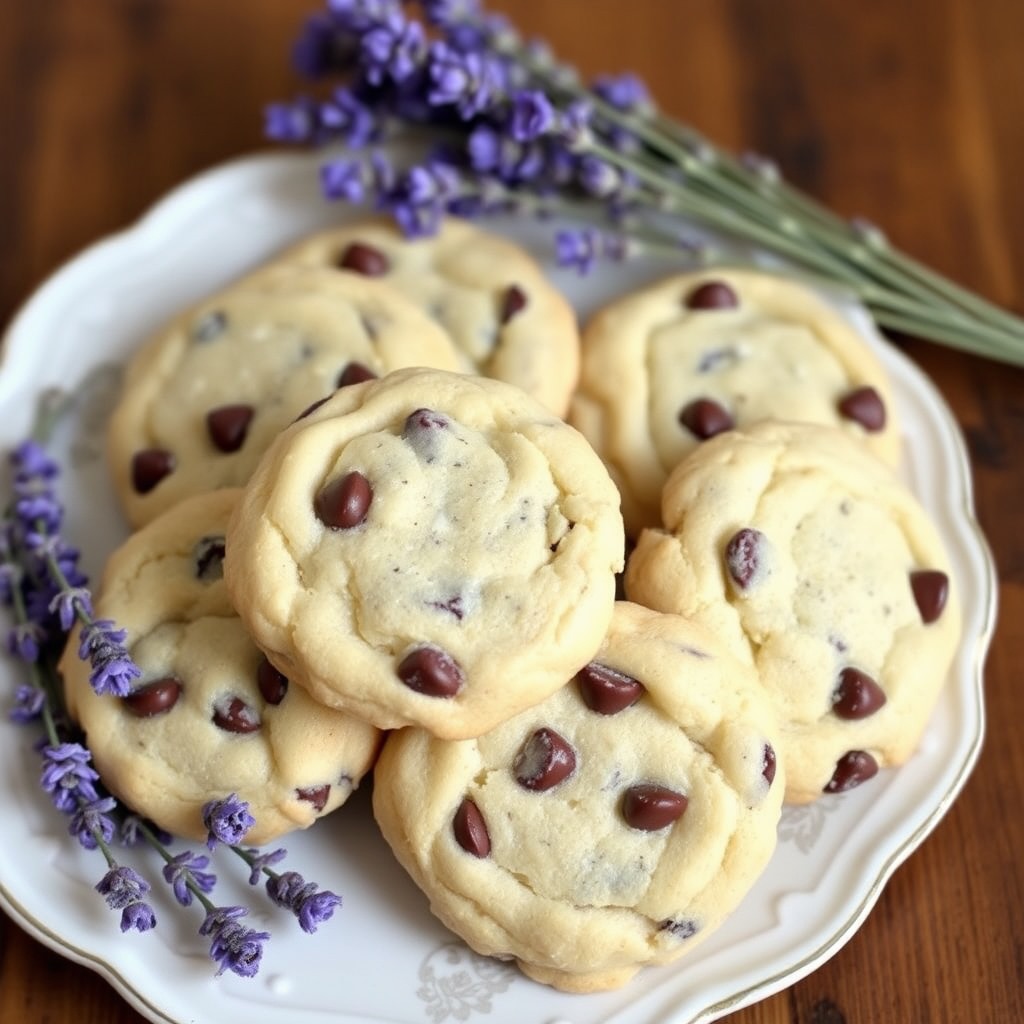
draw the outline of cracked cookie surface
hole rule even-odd
[[[765,424],[710,440],[678,466],[666,484],[661,508],[665,529],[643,531],[627,568],[625,586],[631,601],[693,617],[722,637],[739,656],[754,664],[782,722],[782,758],[787,763],[788,801],[802,802],[859,785],[885,766],[900,764],[914,751],[943,684],[960,634],[959,608],[948,556],[930,517],[892,470],[839,430],[797,424]]]
[[[260,456],[275,436],[309,405],[340,387],[403,367],[423,365],[455,370],[461,365],[453,344],[441,328],[388,284],[341,275],[322,268],[274,266],[257,271],[177,317],[137,353],[126,370],[122,394],[108,425],[108,454],[116,491],[128,520],[137,527],[185,497],[219,487],[244,485]]]
[[[670,472],[685,455],[719,432],[769,419],[819,423],[843,428],[892,465],[898,462],[901,442],[887,373],[860,333],[841,312],[799,282],[756,271],[723,270],[675,276],[616,300],[595,315],[583,332],[581,380],[570,411],[570,421],[585,434],[605,461],[621,491],[627,530],[634,537],[642,527],[659,525],[659,493]]]
[[[750,667],[740,664],[703,630],[681,618],[619,602],[603,645],[592,660],[551,697],[475,740],[441,741],[416,728],[389,736],[374,775],[374,812],[398,859],[430,899],[433,912],[481,954],[515,958],[528,976],[568,991],[591,991],[621,986],[643,965],[669,962],[693,948],[733,910],[765,866],[774,848],[784,782],[773,752],[777,734],[773,715]]]
[[[390,283],[439,323],[456,344],[464,372],[496,378],[518,386],[560,416],[565,414],[579,371],[579,339],[575,315],[569,303],[547,279],[534,258],[519,245],[455,217],[444,218],[436,234],[426,238],[409,239],[390,221],[367,221],[335,228],[297,243],[278,258],[283,262],[333,267]]]
[[[81,725],[104,783],[131,808],[177,836],[204,840],[203,804],[234,793],[247,802],[256,821],[245,842],[260,845],[294,829],[306,827],[343,804],[370,767],[379,746],[379,731],[347,715],[316,704],[303,689],[274,669],[255,645],[231,605],[222,575],[225,530],[240,491],[225,489],[186,500],[128,539],[109,559],[96,602],[95,618],[109,618],[128,633],[124,642],[142,674],[127,697],[99,696],[90,689],[88,663],[78,657],[78,630],[73,631],[61,663],[69,712]]]
[[[414,723],[451,738],[476,735],[549,694],[598,647],[613,608],[615,572],[622,562],[623,533],[617,493],[598,457],[577,432],[518,389],[491,379],[425,370],[404,370],[339,392],[279,437],[253,476],[231,522],[225,576],[237,606],[261,646],[285,674],[294,669],[318,700],[360,715],[384,729]]]

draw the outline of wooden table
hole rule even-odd
[[[814,0],[630,0],[497,0],[524,28],[543,34],[586,72],[633,69],[642,72],[663,106],[730,148],[771,153],[791,179],[842,212],[876,221],[900,246],[1002,304],[1024,311],[1024,5],[1017,0]],[[261,147],[261,107],[297,88],[285,61],[294,32],[313,2],[273,0],[48,0],[44,4],[8,0],[0,8],[0,318],[6,320],[42,279],[83,246],[128,224],[171,187],[214,163]],[[1017,672],[1024,656],[1024,372],[915,342],[908,351],[940,386],[964,429],[972,455],[979,516],[1001,567],[1001,621],[987,667],[988,734],[980,762],[958,801],[930,838],[895,875],[862,929],[832,960],[793,988],[731,1017],[735,1024],[1024,1021],[1024,813],[1024,760]],[[99,977],[47,950],[5,919],[0,922],[0,1020],[16,1024],[137,1024],[142,1020]]]

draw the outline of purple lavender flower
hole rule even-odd
[[[589,227],[581,229],[569,229],[557,231],[555,236],[556,260],[560,266],[573,267],[583,274],[588,273],[599,258],[622,260],[628,255],[627,239],[621,235],[602,232],[596,228]]]
[[[334,911],[342,902],[340,897],[329,891],[319,891],[315,883],[307,883],[298,872],[289,872],[269,878],[266,885],[266,891],[274,903],[290,911],[296,916],[303,931],[311,934],[317,930],[318,925],[330,919]]]
[[[88,619],[92,618],[92,607],[90,591],[83,586],[77,586],[61,591],[54,595],[48,605],[48,612],[57,615],[62,629],[66,632],[70,630],[79,614]]]
[[[183,906],[190,906],[193,899],[193,886],[206,894],[212,891],[216,883],[216,876],[204,870],[209,864],[209,858],[203,855],[197,855],[189,851],[185,851],[170,860],[163,868],[163,877],[172,887],[175,898]]]
[[[354,38],[336,19],[327,14],[318,12],[308,18],[295,42],[292,52],[292,66],[299,74],[311,79],[320,78],[331,72],[344,70],[350,65],[355,55]]]
[[[210,956],[219,966],[217,977],[229,970],[242,977],[252,977],[257,974],[263,951],[263,945],[270,937],[269,933],[249,929],[238,923],[237,918],[247,915],[247,908],[235,906],[214,909],[209,912],[199,930],[200,935],[212,937]]]
[[[338,138],[351,148],[361,148],[379,136],[379,127],[372,111],[350,88],[344,87],[335,90],[329,100],[322,105],[319,112],[320,123],[324,135],[332,139]]]
[[[443,28],[459,22],[475,20],[481,15],[481,6],[479,0],[420,0],[425,16],[429,23]]]
[[[548,133],[556,125],[556,113],[549,99],[544,93],[537,90],[519,90],[512,98],[512,107],[509,122],[509,131],[513,139],[522,143],[533,141]]]
[[[87,850],[95,850],[99,845],[99,840],[108,843],[112,840],[115,832],[115,822],[108,816],[116,807],[116,801],[110,797],[104,797],[87,803],[81,803],[72,815],[69,827],[69,833],[78,839],[79,843]]]
[[[249,856],[250,869],[249,884],[254,886],[258,884],[265,869],[283,860],[287,854],[286,849],[279,849],[261,854],[258,849],[249,849],[245,851]]]
[[[11,453],[10,459],[15,469],[13,488],[16,495],[27,496],[36,491],[40,482],[52,481],[59,476],[59,466],[48,454],[42,445],[32,439],[21,442]]]
[[[28,662],[36,662],[39,657],[41,644],[46,641],[46,631],[38,622],[32,621],[18,622],[8,631],[6,644],[8,652]]]
[[[78,657],[91,663],[90,685],[97,694],[111,694],[121,698],[130,692],[132,680],[141,676],[141,670],[132,660],[128,651],[122,644],[127,634],[124,630],[116,628],[111,620],[101,619],[84,624],[80,632]]]
[[[366,189],[363,162],[359,160],[339,159],[329,161],[320,167],[321,189],[325,197],[332,200],[342,199],[352,203],[362,203],[366,197]]]
[[[648,109],[651,104],[651,98],[644,82],[636,75],[628,72],[617,75],[603,75],[596,78],[592,86],[594,92],[612,107],[625,112]]]
[[[121,865],[113,865],[95,887],[96,891],[103,895],[109,908],[113,910],[122,910],[120,927],[123,933],[131,929],[145,931],[155,926],[156,921],[153,911],[141,898],[150,891],[150,886],[139,874],[129,867]]]
[[[459,51],[445,42],[436,42],[430,49],[428,69],[430,81],[428,96],[429,103],[436,106],[454,106],[463,120],[469,120],[485,110],[494,97],[502,88],[501,62],[488,53]]]
[[[79,743],[63,743],[56,746],[47,745],[42,748],[44,762],[40,783],[44,790],[52,795],[54,805],[64,813],[74,813],[81,802],[91,803],[99,798],[94,785],[100,776],[90,767],[91,753]]]
[[[219,800],[207,802],[202,809],[202,818],[204,825],[208,830],[207,847],[213,849],[219,841],[227,845],[237,845],[243,840],[245,835],[255,823],[255,819],[249,812],[249,804],[239,799],[235,793]]]
[[[119,831],[119,841],[126,846],[134,846],[146,840],[141,828],[145,825],[159,842],[166,846],[172,842],[172,836],[152,823],[144,820],[137,814],[127,814],[122,818]]]
[[[396,13],[402,14],[398,0],[327,0],[327,7],[337,26],[345,31],[356,34],[362,34],[374,26],[385,22]]]
[[[264,132],[267,137],[277,142],[303,144],[319,141],[320,128],[319,105],[310,97],[300,97],[291,102],[278,102],[267,105],[264,111]]]
[[[27,684],[21,684],[16,688],[14,705],[10,711],[8,716],[11,721],[23,725],[38,720],[42,712],[45,702],[45,694],[40,688]]]
[[[63,510],[50,491],[41,491],[36,493],[18,498],[14,505],[14,513],[24,526],[25,531],[45,537],[58,532],[63,518]]]
[[[622,177],[619,171],[604,160],[589,154],[585,154],[580,157],[578,167],[578,175],[580,183],[586,192],[598,198],[606,198],[614,194],[620,187],[622,183]]]
[[[366,31],[361,40],[361,57],[367,82],[378,86],[388,82],[401,83],[411,76],[421,64],[426,51],[426,42],[422,25],[416,21],[407,19],[400,9],[390,11],[386,18]]]

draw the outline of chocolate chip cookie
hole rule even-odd
[[[108,428],[108,453],[116,489],[130,524],[140,526],[182,498],[214,488],[243,484],[272,438],[309,404],[350,383],[381,375],[400,367],[423,365],[456,370],[460,364],[454,347],[443,331],[414,305],[384,283],[340,275],[322,268],[278,267],[261,270],[179,316],[139,351],[127,368],[121,397]]]
[[[258,642],[282,673],[299,675],[316,699],[359,715],[385,729],[414,723],[449,739],[476,735],[550,694],[598,648],[612,612],[616,571],[622,565],[623,531],[616,490],[596,454],[577,432],[519,389],[496,380],[427,370],[401,370],[379,380],[345,388],[278,437],[254,473],[230,525],[225,577],[236,604]]]
[[[890,468],[841,430],[802,424],[765,424],[712,439],[685,459],[667,480],[662,505],[665,530],[644,530],[627,567],[625,584],[630,600],[695,618],[723,638],[738,655],[755,665],[783,725],[781,756],[787,766],[787,801],[802,802],[859,785],[885,766],[901,764],[915,749],[947,674],[961,630],[955,584],[942,541],[925,510]]]
[[[245,842],[264,844],[291,830],[303,828],[342,805],[370,767],[379,746],[378,730],[345,714],[317,705],[303,689],[273,667],[252,641],[229,601],[222,571],[227,520],[241,492],[227,489],[187,499],[129,538],[109,559],[96,604],[96,618],[110,618],[127,631],[126,645],[143,674],[124,699],[94,694],[88,681],[89,665],[78,657],[78,630],[73,633],[61,662],[69,711],[83,728],[97,768],[108,788],[131,808],[174,834],[194,839],[206,838],[201,809],[205,803],[235,793],[249,804],[256,821]]]
[[[282,261],[334,267],[390,283],[439,322],[459,348],[462,371],[503,380],[524,389],[560,416],[565,415],[579,372],[579,340],[574,311],[558,290],[548,282],[541,267],[524,248],[459,218],[446,218],[434,236],[409,240],[389,221],[367,221],[326,231],[301,242],[282,255]]]
[[[475,740],[441,741],[416,728],[389,735],[374,774],[374,813],[395,855],[430,899],[432,911],[479,953],[514,959],[528,976],[567,991],[584,992],[621,986],[643,965],[668,963],[695,947],[735,908],[767,863],[774,848],[784,786],[774,717],[751,669],[735,660],[707,632],[683,619],[620,602],[600,651],[550,698]]]
[[[613,301],[587,324],[583,333],[581,382],[572,404],[569,420],[586,435],[607,464],[622,493],[627,532],[634,537],[642,527],[658,525],[659,494],[670,471],[689,452],[720,432],[771,418],[839,426],[892,465],[899,461],[900,437],[888,375],[867,342],[844,314],[799,282],[756,271],[724,270],[676,276]]]

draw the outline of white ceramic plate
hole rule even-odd
[[[10,916],[49,947],[98,971],[149,1020],[180,1024],[244,1019],[249,1024],[513,1022],[517,1024],[683,1024],[714,1019],[794,983],[838,951],[867,915],[893,871],[932,830],[963,785],[979,753],[983,733],[982,666],[995,616],[995,575],[973,513],[970,476],[963,445],[948,408],[920,370],[875,336],[863,315],[860,321],[893,375],[912,465],[911,485],[933,516],[951,552],[966,618],[963,643],[919,751],[907,765],[851,792],[783,813],[777,854],[737,912],[691,955],[669,967],[647,970],[623,990],[590,996],[566,996],[529,981],[509,966],[474,956],[430,916],[425,900],[397,866],[374,825],[366,792],[309,832],[289,839],[289,866],[344,896],[344,907],[313,937],[245,885],[240,862],[227,852],[219,862],[218,903],[250,902],[259,910],[249,921],[274,933],[257,979],[214,978],[206,941],[196,934],[202,914],[173,905],[153,860],[129,852],[124,856],[154,880],[159,927],[143,935],[120,935],[117,917],[91,888],[105,871],[101,856],[81,850],[65,833],[66,823],[41,794],[31,731],[0,722],[0,814],[6,839],[0,865],[0,901]],[[84,549],[83,567],[96,579],[106,554],[125,532],[106,477],[101,448],[102,423],[116,385],[116,366],[148,332],[180,307],[221,285],[304,233],[354,213],[320,200],[313,157],[269,154],[212,170],[175,191],[132,228],[89,249],[49,279],[10,326],[0,377],[0,448],[7,450],[26,434],[37,395],[51,386],[76,391],[80,401],[55,450],[70,467],[63,484],[68,538]],[[638,264],[600,269],[587,279],[553,268],[551,274],[585,315],[599,302],[663,271],[665,266]],[[497,224],[546,258],[548,227]],[[18,683],[18,665],[0,663],[0,702]]]

